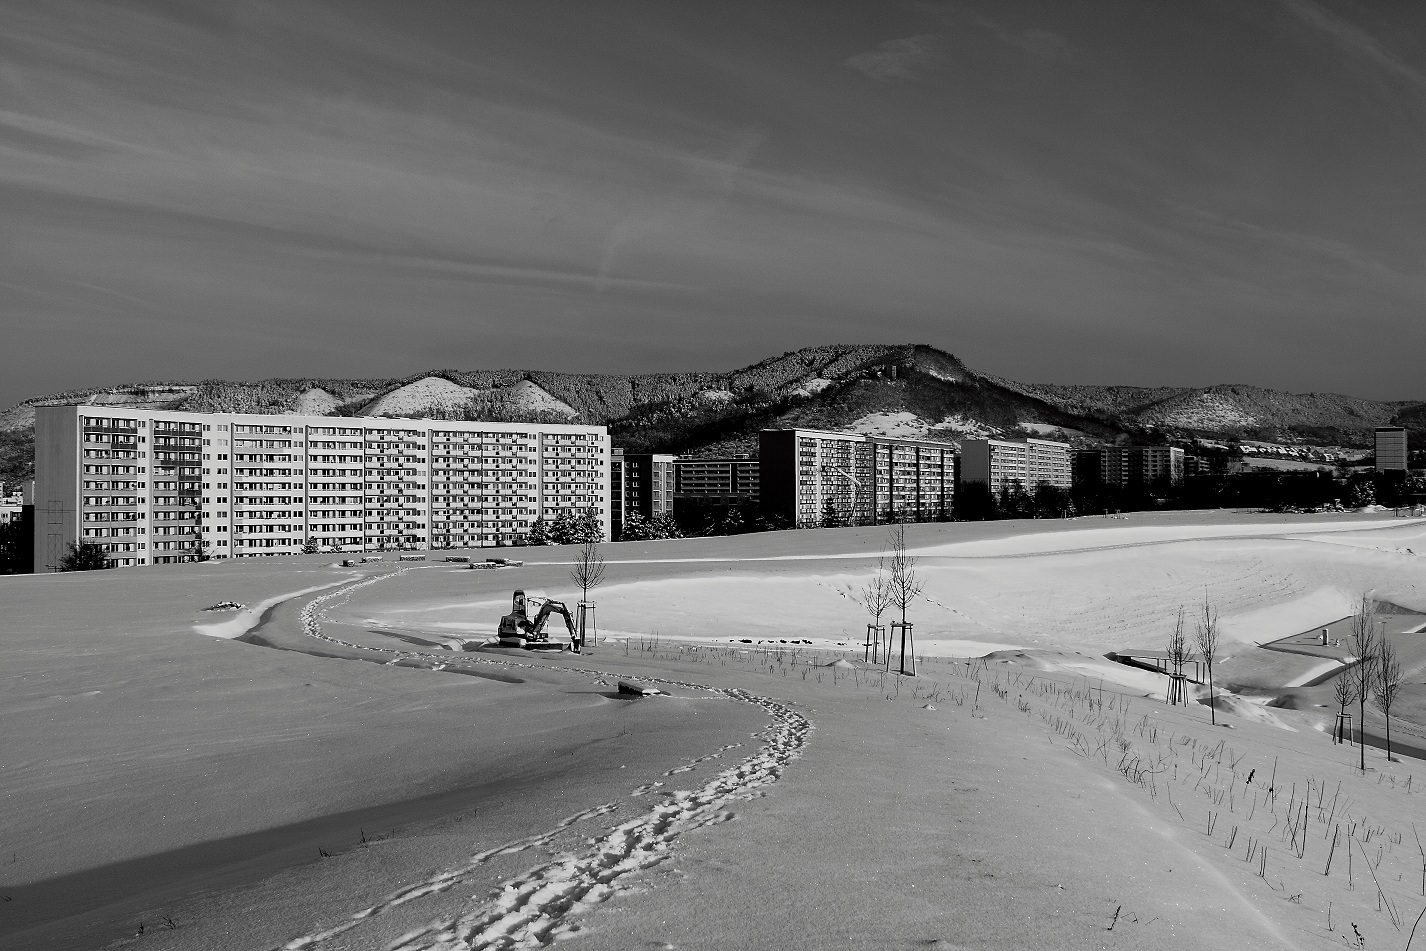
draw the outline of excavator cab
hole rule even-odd
[[[581,646],[569,609],[561,602],[544,598],[533,619],[528,616],[529,601],[523,590],[516,590],[512,596],[512,611],[501,618],[498,631],[499,643],[503,646],[515,646],[527,649],[563,650],[567,646],[562,642],[551,642],[544,630],[545,625],[550,615],[557,613],[564,619],[570,638],[570,644],[577,652]]]

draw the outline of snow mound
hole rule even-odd
[[[320,387],[313,387],[300,394],[294,401],[291,409],[292,413],[300,415],[327,415],[342,403],[338,398]]]
[[[1084,436],[1083,432],[1077,429],[1038,422],[1021,422],[1018,429],[1037,437],[1051,436],[1062,433],[1068,436]]]
[[[577,416],[577,411],[532,381],[523,380],[511,386],[497,391],[483,391],[487,393],[497,392],[515,408],[535,412],[551,412],[570,417]]]
[[[990,426],[978,420],[959,414],[947,416],[939,423],[933,425],[929,429],[947,432],[951,432],[957,435],[970,438],[992,438],[1002,435],[1002,431],[995,427]]]
[[[869,414],[849,424],[847,428],[851,431],[863,434],[898,438],[923,438],[929,429],[927,422],[915,414],[908,412],[878,413]]]
[[[1150,414],[1159,425],[1216,430],[1254,426],[1258,420],[1226,395],[1205,392],[1191,395],[1179,401],[1171,401]]]
[[[804,396],[809,396],[817,394],[834,385],[833,381],[818,377],[814,377],[806,381],[799,387],[793,391],[795,395]]]
[[[439,377],[425,377],[390,391],[362,409],[359,416],[412,416],[431,409],[455,410],[463,407],[483,391],[459,385]]]
[[[1295,728],[1289,725],[1269,711],[1266,706],[1231,694],[1219,694],[1212,698],[1211,704],[1215,709],[1235,715],[1247,720],[1272,726],[1290,732],[1298,732]]]
[[[568,417],[578,415],[574,409],[531,381],[524,380],[505,388],[483,389],[462,386],[440,377],[425,377],[388,392],[362,409],[359,415],[407,417],[433,411],[455,411],[463,409],[474,400],[495,398],[507,408],[519,412],[551,412]]]

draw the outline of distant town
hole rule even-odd
[[[1174,445],[1105,445],[1081,448],[1052,438],[962,438],[952,441],[797,428],[763,429],[755,453],[704,455],[634,452],[612,444],[607,426],[577,424],[182,412],[80,404],[36,406],[35,481],[10,490],[0,507],[1,554],[10,573],[41,572],[299,554],[523,546],[936,521],[1071,517],[1165,508],[1256,507],[1277,512],[1420,508],[1426,501],[1426,477],[1411,468],[1406,428],[1377,427],[1373,456],[1291,468],[1253,467],[1251,447],[1212,447],[1196,453]]]

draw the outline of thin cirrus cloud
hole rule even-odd
[[[1225,379],[1391,395],[1406,376],[1344,366],[1330,344],[1344,317],[1397,329],[1387,363],[1423,346],[1420,219],[1409,207],[1426,138],[1399,107],[1418,100],[1423,57],[1375,19],[1301,0],[1195,8],[1117,1],[1132,17],[1051,1],[838,5],[834,17],[775,0],[710,5],[611,0],[595,5],[444,2],[404,6],[341,0],[195,0],[55,1],[14,5],[0,21],[0,327],[0,405],[59,389],[147,378],[396,375],[433,366],[523,366],[611,372],[730,368],[796,346],[836,340],[919,339],[958,352],[974,365],[1017,379],[1203,383]],[[1286,332],[1299,352],[1288,362],[1276,354]],[[82,352],[55,344],[62,334],[89,342]]]
[[[1426,73],[1407,62],[1389,50],[1381,41],[1365,30],[1332,13],[1312,0],[1283,0],[1285,6],[1303,21],[1344,47],[1367,58],[1386,71],[1408,81],[1419,89],[1426,90]]]
[[[936,46],[937,38],[934,34],[924,34],[881,42],[873,49],[850,57],[843,61],[844,65],[856,70],[873,79],[883,82],[896,79],[916,79],[934,70],[939,62]]]

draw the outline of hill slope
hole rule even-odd
[[[1290,434],[1302,438],[1326,439],[1347,444],[1366,444],[1375,426],[1397,425],[1422,431],[1426,415],[1426,403],[1415,401],[1373,401],[1332,393],[1295,394],[1243,384],[1231,384],[1194,388],[1067,385],[1040,384],[1023,387],[1024,391],[1068,412],[1112,420],[1123,426],[1166,429],[1207,434],[1277,435]]]
[[[973,371],[951,354],[925,345],[831,345],[803,348],[732,371],[612,375],[523,370],[435,370],[400,379],[273,379],[261,381],[168,381],[72,391],[31,399],[0,414],[0,482],[28,478],[35,405],[85,402],[199,412],[290,413],[343,416],[425,416],[445,418],[568,421],[609,425],[616,443],[632,450],[705,453],[754,450],[759,429],[792,425],[951,440],[973,435],[1062,434],[1076,441],[1116,440],[1154,429],[1185,435],[1247,437],[1369,446],[1374,426],[1403,425],[1414,431],[1413,442],[1426,436],[1426,401],[1369,401],[1328,393],[1295,394],[1245,385],[1222,385],[1199,388],[1025,384]]]

